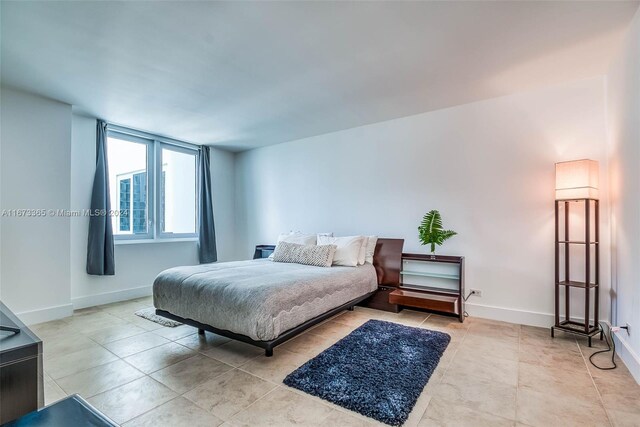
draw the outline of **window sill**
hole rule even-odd
[[[114,239],[114,245],[117,246],[121,245],[144,244],[172,243],[187,242],[198,242],[198,237],[190,237],[186,238],[170,238],[148,239],[136,239],[124,240]]]

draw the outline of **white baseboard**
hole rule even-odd
[[[72,298],[72,304],[74,310],[101,305],[116,302],[152,295],[152,286],[144,286],[140,287],[116,291],[80,297]]]
[[[55,306],[46,308],[16,313],[16,316],[27,325],[30,325],[59,319],[73,315],[73,304],[65,304],[63,305]]]
[[[40,309],[16,313],[19,319],[27,325],[30,325],[55,320],[71,316],[74,310],[137,298],[152,295],[152,286],[144,286],[142,287],[134,288],[75,298],[72,298],[71,303],[67,304]]]
[[[618,355],[623,361],[638,384],[640,384],[640,355],[637,354],[631,346],[626,336],[626,332],[621,331],[614,334],[614,338]]]
[[[471,316],[495,320],[538,327],[551,327],[554,323],[554,315],[551,313],[545,313],[522,310],[513,309],[501,307],[482,305],[471,303],[465,303],[466,312]]]
[[[546,328],[550,328],[554,324],[555,318],[554,313],[546,313],[492,306],[483,305],[471,303],[465,303],[465,308],[470,316],[513,323]],[[575,321],[584,322],[583,318],[571,316],[571,319]],[[592,324],[595,320],[591,318],[590,320]]]

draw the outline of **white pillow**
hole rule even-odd
[[[333,237],[334,235],[334,233],[332,232],[328,232],[324,233],[317,233],[317,236],[324,236]]]
[[[366,236],[360,236],[363,237],[363,242],[360,249],[358,257],[358,265],[364,265],[366,257],[366,252],[368,241],[368,237]]]
[[[374,236],[367,236],[366,249],[365,262],[372,264],[373,264],[373,258],[377,241],[378,240],[378,236],[374,235]]]
[[[276,247],[281,242],[293,243],[297,244],[306,245],[316,245],[316,235],[306,234],[299,232],[291,232],[289,233],[283,233],[279,235],[276,243]],[[274,252],[267,258],[272,259],[274,258]]]
[[[293,232],[287,233],[280,234],[277,240],[277,243],[283,242],[300,244],[305,245],[315,245],[317,240],[316,235],[310,234],[305,234],[298,232]]]
[[[318,236],[317,241],[317,245],[335,245],[337,246],[332,265],[350,266],[354,267],[358,265],[358,257],[365,238],[362,236],[335,237],[323,236]]]

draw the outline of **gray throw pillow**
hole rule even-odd
[[[335,245],[305,245],[293,243],[281,242],[277,245],[273,255],[273,262],[294,263],[323,267],[331,267],[337,246]]]

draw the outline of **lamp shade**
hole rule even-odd
[[[598,199],[599,173],[599,162],[592,160],[585,159],[579,160],[556,163],[556,200],[587,199]]]

